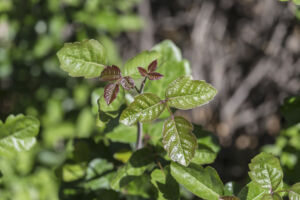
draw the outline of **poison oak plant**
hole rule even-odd
[[[290,187],[283,182],[283,173],[278,159],[269,153],[262,153],[253,158],[249,166],[249,174],[251,181],[238,194],[228,183],[224,186],[215,169],[209,166],[203,167],[202,165],[213,163],[219,148],[212,141],[212,136],[206,136],[205,131],[182,117],[173,115],[174,110],[179,109],[185,110],[194,108],[207,103],[213,99],[217,92],[215,88],[204,81],[193,80],[189,73],[189,66],[187,61],[182,59],[179,51],[171,41],[165,41],[157,45],[150,51],[144,51],[126,62],[123,67],[106,65],[106,54],[102,45],[95,40],[87,40],[80,42],[68,43],[57,53],[62,69],[74,77],[97,78],[107,83],[98,100],[99,122],[104,129],[113,130],[106,135],[113,141],[120,141],[127,142],[136,141],[135,152],[114,154],[114,158],[125,163],[117,171],[108,161],[100,159],[94,160],[88,164],[86,171],[80,174],[86,174],[85,180],[78,185],[88,190],[111,189],[118,192],[122,195],[137,195],[147,199],[180,199],[179,184],[202,199],[214,200],[257,199],[281,199],[286,195],[292,200],[300,200],[300,182]],[[103,174],[98,180],[95,174]],[[134,130],[134,134],[136,139],[130,139]],[[121,124],[116,123],[116,118]],[[126,107],[122,108],[125,103]]]

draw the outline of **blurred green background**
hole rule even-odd
[[[31,151],[22,153],[12,159],[0,161],[1,168],[8,176],[0,180],[0,199],[30,200],[34,199],[100,199],[121,199],[118,194],[109,190],[108,182],[110,174],[101,181],[101,189],[97,190],[88,185],[78,187],[78,178],[87,170],[78,163],[91,161],[104,167],[103,171],[110,170],[114,167],[97,157],[104,158],[119,166],[130,152],[123,151],[129,147],[121,143],[110,143],[102,133],[103,127],[97,120],[97,100],[102,92],[103,84],[97,79],[85,80],[81,78],[72,78],[60,69],[56,53],[66,42],[80,41],[87,38],[93,38],[99,40],[107,50],[109,63],[121,66],[124,61],[142,50],[151,48],[155,43],[165,39],[172,39],[182,50],[183,56],[191,61],[194,76],[212,83],[220,92],[213,105],[181,113],[191,119],[194,123],[202,125],[214,133],[221,143],[222,150],[214,164],[224,181],[232,180],[243,181],[248,169],[247,164],[252,156],[261,150],[269,151],[279,156],[291,182],[300,179],[300,173],[294,171],[299,167],[300,143],[299,112],[295,112],[296,123],[284,114],[286,109],[299,111],[299,98],[286,99],[291,96],[299,95],[300,87],[300,42],[299,7],[294,2],[279,2],[275,0],[255,1],[222,0],[218,1],[200,0],[152,0],[0,0],[0,118],[3,122],[9,114],[22,114],[36,116],[40,121],[40,131],[38,137],[38,145]],[[194,198],[187,192],[183,196],[187,199]],[[129,195],[125,199],[140,199]],[[285,99],[287,103],[279,110]],[[140,189],[130,188],[135,191]]]

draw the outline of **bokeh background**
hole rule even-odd
[[[128,59],[143,50],[152,48],[156,43],[166,39],[172,40],[182,51],[183,57],[190,61],[194,78],[203,79],[215,86],[219,92],[214,101],[208,105],[181,113],[196,124],[200,124],[213,133],[218,138],[222,148],[214,165],[225,183],[229,180],[242,181],[247,174],[249,160],[262,149],[274,153],[286,155],[283,159],[285,166],[292,171],[299,166],[300,136],[298,127],[287,127],[280,111],[280,107],[286,98],[300,94],[300,12],[294,2],[282,2],[274,0],[85,0],[0,0],[0,119],[4,120],[8,115],[21,113],[37,116],[41,123],[40,140],[44,148],[43,152],[53,156],[53,165],[59,163],[64,158],[58,153],[63,151],[63,140],[75,136],[84,138],[98,131],[95,117],[97,110],[90,100],[97,98],[95,91],[104,85],[96,79],[90,80],[69,77],[60,69],[56,53],[66,42],[80,41],[87,38],[98,39],[108,50],[109,63],[121,66]],[[285,151],[281,150],[289,144],[275,141],[279,138],[294,137],[297,144]],[[290,128],[297,134],[289,134]],[[40,162],[44,162],[42,156]]]

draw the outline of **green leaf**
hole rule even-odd
[[[281,106],[280,111],[281,113],[287,121],[288,123],[292,125],[300,122],[300,115],[299,117],[300,109],[300,96],[293,96],[295,97],[288,98],[284,100],[284,104],[285,105]]]
[[[237,197],[233,196],[223,196],[218,199],[220,200],[241,200]]]
[[[110,182],[112,178],[115,174],[115,172],[108,172],[113,169],[113,164],[108,162],[104,159],[98,158],[96,158],[89,163],[86,172],[85,180],[80,185],[86,189],[95,190],[97,190],[102,188],[109,189],[110,187]]]
[[[137,131],[137,127],[135,126],[126,126],[122,124],[121,124],[115,128],[110,132],[105,135],[105,137],[109,138],[110,140],[114,142],[129,143],[134,143],[136,140]]]
[[[275,193],[276,194],[265,194],[262,199],[263,200],[282,200],[281,196]]]
[[[160,54],[158,52],[154,51],[144,51],[140,53],[126,62],[124,66],[124,76],[129,76],[133,78],[141,78],[141,76],[139,72],[138,71],[137,67],[141,67],[147,69],[147,68],[150,63],[158,58]]]
[[[223,193],[223,184],[219,177],[217,173],[213,168],[209,167],[203,168],[203,167],[192,164],[188,167],[185,167],[176,163],[172,162],[171,165],[171,172],[172,176],[176,179],[176,181],[182,185],[187,189],[199,197],[204,199],[211,200],[218,200],[221,195],[222,197]]]
[[[90,40],[85,40],[81,42],[67,43],[64,46],[57,54],[59,60],[61,65],[61,67],[64,71],[68,72],[70,76],[77,77],[94,78],[99,76],[104,68],[106,63],[106,56],[105,51],[102,45],[97,41],[92,39]]]
[[[62,169],[62,177],[65,182],[70,182],[78,179],[83,177],[85,174],[85,169],[86,167],[82,164],[65,164]]]
[[[168,166],[164,168],[164,172],[160,169],[155,169],[151,174],[151,183],[156,187],[158,191],[158,195],[156,199],[161,200],[169,199],[176,200],[174,199],[179,199],[179,185],[171,175],[170,172],[170,167]]]
[[[201,165],[213,163],[216,158],[217,154],[212,149],[205,145],[199,144],[198,145],[198,149],[196,149],[194,157],[191,162]]]
[[[17,152],[20,152],[28,150],[33,147],[36,142],[36,140],[35,136],[37,136],[39,129],[40,124],[38,120],[34,117],[29,116],[25,116],[21,114],[20,114],[16,116],[12,115],[8,116],[5,122],[0,121],[0,156],[10,156]]]
[[[169,106],[184,110],[194,108],[201,105],[208,103],[209,101],[213,99],[217,92],[216,89],[209,84],[204,81],[194,80],[191,79],[191,76],[182,76],[177,79],[170,84],[166,90],[166,97],[168,101]]]
[[[259,185],[264,189],[268,191],[275,191],[278,187],[282,181],[283,177],[283,173],[280,164],[279,160],[276,157],[269,153],[268,153],[263,152],[258,155],[254,157],[249,165],[250,170],[249,175],[253,181]]]
[[[166,89],[170,83],[180,76],[185,75],[190,75],[191,73],[190,65],[188,61],[183,59],[182,58],[180,50],[173,42],[169,40],[166,40],[154,46],[153,50],[154,50],[160,53],[160,56],[158,60],[158,67],[156,71],[164,76],[162,79],[150,82],[152,83],[150,84],[146,84],[145,91],[146,92],[154,93],[161,98],[164,98]]]
[[[268,191],[265,190],[260,187],[260,186],[253,182],[250,182],[247,186],[242,189],[238,196],[241,200],[261,200],[261,199],[265,193],[266,194]]]
[[[165,149],[168,153],[170,157],[173,161],[177,162],[185,166],[187,166],[194,156],[196,148],[197,148],[197,140],[194,134],[192,133],[193,127],[191,123],[182,117],[175,117],[169,119],[165,121],[163,129],[163,141],[162,141]]]
[[[120,189],[128,184],[137,176],[141,176],[145,171],[153,166],[154,155],[153,154],[149,149],[145,148],[137,150],[133,153],[129,160],[124,166],[119,169],[114,177],[111,181],[110,185],[113,190],[120,191]]]
[[[294,184],[290,189],[289,192],[289,196],[290,200],[299,200],[300,198],[300,183],[298,183]]]
[[[149,122],[159,117],[159,116],[163,111],[165,108],[165,102],[155,95],[150,93],[145,93],[135,97],[134,101],[123,111],[120,117],[120,122],[124,124],[129,126],[132,125],[138,121],[143,122]]]

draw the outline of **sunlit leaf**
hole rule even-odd
[[[194,157],[191,162],[201,165],[213,163],[216,158],[217,154],[210,148],[207,146],[200,144],[198,144],[198,148],[196,149]]]
[[[191,123],[182,117],[173,117],[165,121],[163,129],[163,144],[165,149],[168,153],[170,157],[173,161],[177,162],[185,166],[187,166],[194,156],[196,148],[197,148],[197,140],[194,134],[192,133],[193,127]]]
[[[237,197],[233,196],[222,196],[218,199],[221,200],[241,200]]]
[[[254,157],[249,165],[250,170],[249,175],[251,177],[252,181],[256,183],[261,186],[264,190],[271,191],[269,190],[275,191],[280,184],[283,178],[283,173],[280,164],[279,160],[276,157],[269,153],[268,153],[263,152],[258,155]]]
[[[107,133],[106,133],[105,137],[109,138],[110,140],[114,142],[129,143],[134,143],[136,140],[137,131],[137,127],[135,126],[126,126],[122,124],[120,124],[120,125],[114,128],[111,132]]]
[[[13,115],[8,116],[5,122],[0,121],[0,156],[7,156],[12,155],[16,152],[20,152],[28,150],[33,147],[36,142],[36,140],[35,136],[37,136],[39,129],[40,124],[38,120],[34,117],[29,116],[25,116],[21,114],[15,116]]]
[[[162,112],[165,108],[165,104],[160,98],[153,94],[149,93],[145,93],[135,97],[134,101],[123,111],[120,117],[120,122],[121,122],[126,125],[131,125],[137,122],[137,121],[144,122],[148,122],[153,120],[157,118]]]
[[[290,200],[300,200],[300,183],[298,183],[294,184],[290,189],[289,192],[289,196]]]
[[[140,78],[141,76],[137,68],[137,67],[141,67],[145,69],[147,68],[150,63],[154,60],[158,59],[158,58],[160,54],[155,51],[144,51],[140,53],[126,62],[124,66],[124,75],[126,76],[130,76],[133,78]]]
[[[112,66],[108,66],[104,68],[105,69],[101,72],[100,79],[100,80],[105,81],[115,81],[120,79],[121,77],[121,72],[119,68],[117,66],[113,65]]]
[[[81,42],[67,43],[66,42],[64,46],[57,54],[59,60],[61,65],[61,67],[64,71],[68,72],[70,76],[77,77],[93,78],[99,76],[103,69],[106,63],[106,57],[104,49],[102,45],[97,41],[92,39],[90,40],[85,40]]]
[[[179,164],[172,162],[171,167],[171,173],[178,183],[179,183],[194,194],[201,198],[208,200],[219,200],[219,197],[223,195],[223,184],[219,177],[217,173],[213,168],[209,167],[203,168],[203,167],[192,164],[188,167],[185,167]]]
[[[282,200],[281,196],[275,193],[276,194],[265,194],[261,200]]]
[[[172,107],[174,107],[180,109],[190,109],[207,103],[211,100],[213,99],[217,92],[215,88],[214,88],[209,84],[204,81],[194,80],[191,79],[191,76],[181,76],[170,84],[166,90],[166,97],[168,100],[168,104]]]

